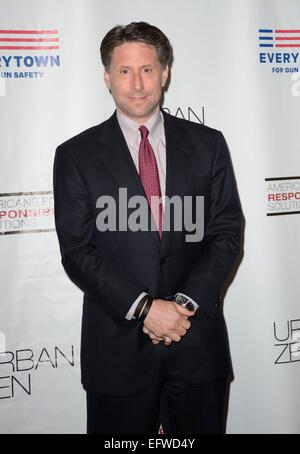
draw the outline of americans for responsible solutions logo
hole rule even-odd
[[[266,190],[266,215],[269,216],[295,215],[300,213],[300,176],[284,176],[286,177],[265,178]]]
[[[32,192],[4,193],[0,194],[0,238],[6,235],[30,233],[53,232],[55,231],[54,220],[54,199],[52,191],[35,191]]]

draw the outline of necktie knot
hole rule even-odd
[[[139,129],[141,133],[141,139],[143,140],[147,138],[149,133],[149,131],[146,127],[142,125],[142,126],[139,127]]]

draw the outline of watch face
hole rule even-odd
[[[186,303],[186,298],[182,297],[184,296],[178,295],[177,295],[175,300],[178,304],[182,305],[185,301]]]
[[[186,298],[181,295],[177,295],[176,298],[176,303],[181,305],[186,308],[186,309],[190,311],[194,311],[195,308],[194,307],[193,303]]]
[[[189,301],[184,304],[183,305],[186,309],[190,311],[194,311],[194,305]]]

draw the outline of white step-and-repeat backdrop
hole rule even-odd
[[[106,119],[114,109],[113,101],[105,88],[99,54],[99,43],[106,32],[115,25],[144,20],[160,27],[171,40],[175,55],[170,86],[163,106],[172,114],[222,130],[229,144],[246,221],[244,259],[225,299],[225,309],[235,376],[231,389],[227,433],[300,433],[300,304],[299,250],[300,237],[300,0],[159,0],[146,1],[54,0],[0,0],[0,299],[0,433],[85,433],[85,394],[80,385],[79,350],[82,294],[67,278],[61,266],[53,219],[52,166],[56,146],[71,136]]]

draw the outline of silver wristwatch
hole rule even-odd
[[[190,298],[183,294],[177,293],[174,297],[174,301],[178,304],[186,308],[187,310],[192,311],[196,311],[198,307],[198,304],[191,300]]]

